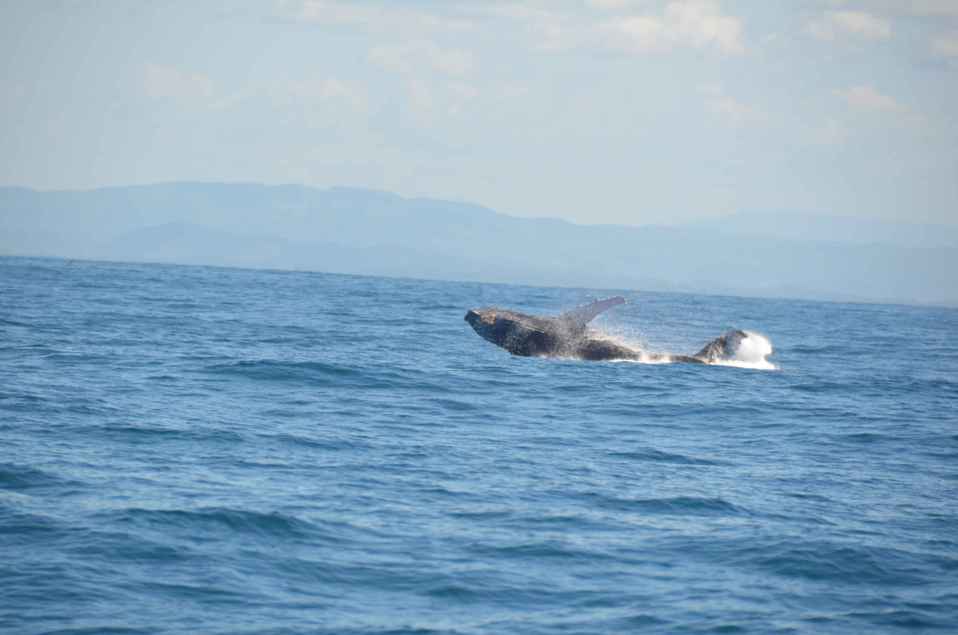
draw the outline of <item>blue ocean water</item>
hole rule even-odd
[[[860,633],[958,629],[958,311],[950,309],[626,292],[629,303],[598,319],[598,328],[656,351],[691,353],[731,326],[768,335],[777,370],[674,364],[657,365],[517,358],[479,338],[462,319],[467,308],[492,304],[532,312],[558,312],[608,292],[376,278],[309,273],[1,258],[0,283],[0,632],[9,633],[623,633],[627,632]]]

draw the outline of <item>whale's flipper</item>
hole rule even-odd
[[[559,316],[559,319],[565,321],[573,323],[578,327],[583,328],[592,320],[601,313],[611,308],[619,305],[625,303],[625,298],[618,296],[602,300],[599,300],[564,313]]]

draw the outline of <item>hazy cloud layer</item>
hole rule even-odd
[[[958,4],[950,0],[823,0],[804,3],[743,3],[715,0],[413,0],[293,0],[196,3],[174,0],[168,3],[4,4],[0,11],[0,59],[6,86],[0,130],[0,183],[59,189],[176,180],[295,182],[321,186],[343,184],[480,202],[513,213],[564,217],[584,222],[668,223],[744,210],[790,210],[958,223]]]

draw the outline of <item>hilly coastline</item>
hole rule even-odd
[[[320,189],[293,185],[174,183],[77,191],[38,191],[24,188],[0,187],[0,254],[306,270],[437,279],[780,297],[958,305],[958,229],[953,227],[873,222],[796,214],[775,216],[775,223],[755,213],[677,226],[580,225],[557,219],[514,217],[468,203],[402,197],[391,193],[353,188]]]

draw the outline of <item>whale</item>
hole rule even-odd
[[[626,302],[623,297],[617,296],[595,301],[555,316],[531,315],[508,309],[493,307],[470,309],[463,318],[479,336],[517,356],[530,357],[560,357],[596,361],[630,360],[635,361],[663,361],[710,364],[733,359],[742,341],[748,337],[746,332],[736,329],[730,330],[708,343],[694,355],[676,355],[644,352],[611,340],[588,328],[588,324],[600,314]]]

